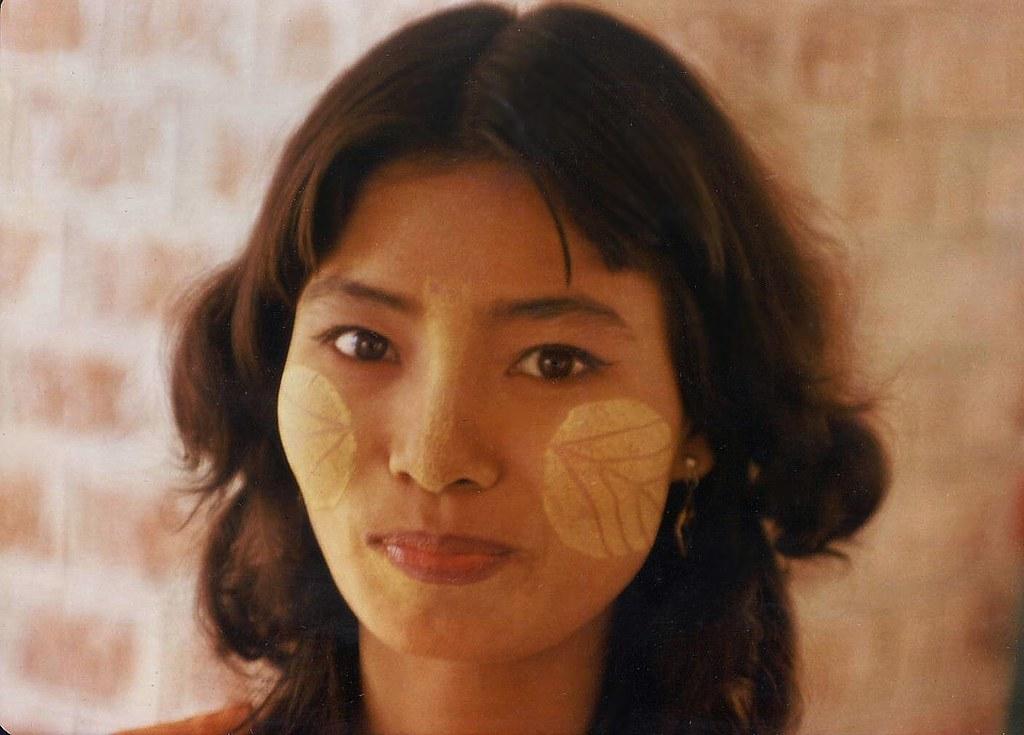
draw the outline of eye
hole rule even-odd
[[[395,351],[387,338],[370,330],[352,327],[339,330],[332,335],[331,341],[335,349],[345,356],[361,361],[390,361],[396,359]]]
[[[590,372],[606,365],[606,363],[585,351],[571,346],[553,344],[533,348],[520,357],[513,369],[514,372],[521,373],[551,381],[567,380]]]

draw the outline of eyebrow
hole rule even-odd
[[[546,321],[568,316],[580,316],[633,333],[627,323],[614,309],[598,301],[585,296],[556,297],[524,299],[502,299],[492,304],[488,310],[487,317],[489,321],[497,323],[519,321]],[[413,314],[422,312],[422,305],[413,298],[365,284],[361,282],[332,276],[326,276],[312,281],[304,297],[311,300],[335,297],[339,293],[361,301],[368,301],[402,313]]]
[[[504,322],[522,320],[544,321],[570,315],[584,316],[603,323],[630,331],[628,325],[614,309],[602,303],[584,296],[555,297],[519,300],[503,300],[494,304],[488,313],[491,321]]]
[[[367,285],[358,281],[339,278],[335,276],[324,276],[310,283],[304,296],[309,300],[316,300],[333,297],[340,293],[359,300],[370,301],[403,313],[414,313],[421,310],[420,305],[411,298]]]

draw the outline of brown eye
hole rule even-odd
[[[577,360],[574,355],[567,353],[554,350],[549,350],[540,352],[538,359],[538,369],[540,374],[547,379],[558,379],[567,377],[573,374],[573,370],[576,364]]]
[[[388,359],[391,352],[391,345],[388,339],[373,331],[362,329],[348,329],[340,334],[335,340],[334,345],[338,351],[347,356],[362,361],[377,361]]]
[[[529,351],[517,363],[516,370],[525,374],[551,381],[566,380],[583,374],[603,365],[601,361],[584,351],[573,347],[558,345],[546,345]]]

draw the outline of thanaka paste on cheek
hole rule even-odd
[[[356,446],[351,427],[351,415],[340,395],[328,379],[312,369],[299,365],[287,366],[283,374],[278,399],[278,415],[279,429],[285,453],[309,509],[331,509],[338,503],[344,492],[351,476]]]
[[[617,399],[586,404],[573,408],[552,438],[544,458],[544,507],[550,522],[565,545],[591,557],[604,558],[648,551],[657,531],[667,494],[673,453],[671,428],[667,421],[646,404],[634,400]]]

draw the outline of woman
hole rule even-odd
[[[280,676],[264,701],[191,727],[192,731],[278,733],[766,733],[787,731],[795,721],[794,630],[779,558],[826,553],[861,527],[878,506],[888,480],[884,454],[847,379],[832,276],[816,235],[786,204],[722,111],[689,70],[655,41],[596,11],[553,4],[520,15],[498,6],[477,4],[433,14],[387,38],[333,84],[289,141],[246,250],[206,283],[181,331],[173,374],[175,415],[191,466],[203,470],[198,492],[221,510],[211,528],[202,580],[202,604],[215,639],[226,656],[272,664]]]

